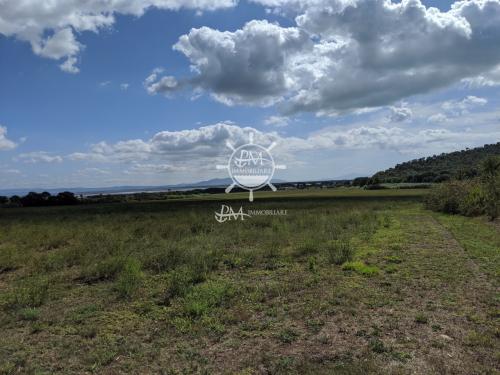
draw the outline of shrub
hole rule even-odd
[[[426,197],[425,201],[427,208],[444,213],[456,214],[460,213],[460,206],[468,194],[470,186],[468,182],[464,181],[453,181],[441,184],[434,188]]]
[[[499,188],[500,180],[500,157],[496,156],[490,156],[484,160],[481,166],[481,171],[482,173],[481,178],[484,188],[484,194],[485,212],[492,221],[500,215],[500,186]]]
[[[459,213],[460,213],[466,216],[478,216],[483,214],[485,210],[486,204],[485,195],[483,189],[481,185],[477,183],[472,183],[468,188],[467,194],[463,198],[459,205]]]
[[[477,216],[485,213],[486,207],[486,197],[484,187],[476,178],[475,180],[465,180],[461,181],[455,180],[441,184],[432,189],[430,193],[426,196],[425,201],[426,207],[434,211],[452,214],[461,214],[467,216]]]
[[[349,240],[337,240],[333,241],[329,241],[327,244],[326,249],[328,260],[331,263],[339,265],[352,260],[354,253]]]
[[[125,262],[117,280],[115,284],[115,288],[121,298],[129,298],[133,296],[133,295],[141,285],[143,276],[141,270],[141,265],[137,260],[128,258]]]
[[[483,161],[481,168],[481,173],[480,177],[469,180],[456,180],[441,184],[435,187],[425,199],[427,208],[440,212],[469,216],[488,215],[491,221],[500,215],[500,158],[496,157],[489,157]]]

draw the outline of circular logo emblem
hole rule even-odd
[[[249,201],[253,202],[253,192],[267,185],[273,191],[278,190],[271,182],[276,169],[286,169],[286,165],[276,165],[270,152],[277,144],[274,142],[266,148],[254,143],[254,137],[252,131],[249,134],[249,143],[236,148],[227,140],[226,144],[233,152],[227,165],[217,165],[217,169],[223,169],[227,170],[232,180],[232,184],[225,189],[225,193],[230,193],[235,186],[239,186],[241,188],[249,191]]]
[[[235,184],[236,184],[242,188],[256,190],[270,183],[275,171],[275,166],[273,158],[267,148],[254,144],[246,144],[235,149],[229,161],[229,173]]]

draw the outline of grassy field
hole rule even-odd
[[[273,191],[259,191],[255,192],[255,199],[271,199],[275,200],[282,199],[288,200],[297,199],[301,200],[306,199],[310,200],[315,199],[330,198],[341,199],[345,198],[350,199],[356,198],[361,199],[381,199],[392,198],[411,199],[422,196],[428,192],[424,189],[395,189],[367,190],[355,188],[338,188],[332,189],[310,188],[312,189],[302,190],[298,189],[292,190],[272,192]],[[173,196],[173,199],[201,201],[212,200],[221,201],[248,200],[248,191],[228,194],[201,194]]]
[[[500,225],[483,220],[437,214],[424,210],[419,200],[423,190],[389,190],[371,191],[342,189],[259,193],[252,205],[245,194],[203,196],[160,202],[0,210],[0,373],[67,374],[95,373],[232,374],[500,374],[500,294]],[[216,222],[213,214],[227,201],[236,209],[287,209],[287,216],[255,216],[242,221]]]

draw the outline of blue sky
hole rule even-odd
[[[0,14],[0,188],[101,186],[181,183],[225,176],[213,167],[228,156],[224,141],[242,142],[253,131],[261,143],[279,141],[275,157],[290,166],[277,177],[290,180],[329,178],[371,173],[411,158],[500,141],[498,99],[500,76],[500,26],[482,27],[481,16],[500,24],[500,1],[488,0],[487,7],[478,0],[452,14],[448,12],[452,2],[436,1],[393,3],[393,9],[377,0],[374,28],[381,34],[378,41],[365,41],[372,30],[360,27],[365,0],[352,0],[358,6],[341,5],[329,19],[320,19],[321,1],[249,1],[211,0],[184,3],[188,9],[180,9],[163,0],[131,1],[139,7],[131,10],[119,0],[114,8],[106,8],[97,0],[82,10],[77,0],[68,6],[57,0],[47,14],[8,0]],[[399,41],[405,39],[429,43],[429,47],[416,54]],[[418,31],[423,19],[435,31]],[[104,22],[94,17],[111,15],[115,18]],[[74,21],[74,14],[82,15],[84,22]],[[467,50],[478,56],[468,61]],[[449,42],[432,46],[439,38]],[[430,11],[429,6],[439,6],[441,11]],[[408,19],[398,19],[403,9]],[[68,69],[59,67],[71,59]],[[59,32],[67,38],[54,38]]]

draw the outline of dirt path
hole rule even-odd
[[[280,323],[270,329],[251,333],[241,341],[241,331],[229,332],[222,340],[211,345],[204,353],[211,360],[241,370],[241,363],[261,363],[258,373],[287,373],[285,363],[293,360],[295,369],[300,362],[299,373],[335,373],[339,373],[472,374],[485,374],[498,372],[497,354],[499,346],[496,328],[492,315],[495,289],[481,269],[474,263],[449,231],[427,213],[409,214],[401,213],[398,219],[405,237],[403,247],[393,246],[388,242],[386,248],[380,249],[367,260],[383,269],[379,276],[369,278],[344,273],[334,276],[324,277],[318,287],[291,292],[268,302],[275,307],[281,302],[289,306],[288,311],[276,316]],[[289,342],[275,338],[285,329],[277,327],[287,327],[298,336]],[[255,324],[273,320],[261,314],[249,320]],[[269,358],[280,358],[269,364]],[[283,283],[291,283],[290,279],[283,279]],[[316,329],[311,329],[312,324],[317,324]]]
[[[496,327],[491,315],[495,307],[492,303],[496,290],[485,274],[448,230],[430,215],[426,213],[403,218],[402,226],[408,237],[408,242],[401,255],[404,259],[399,272],[387,276],[396,291],[399,286],[401,299],[394,308],[395,317],[400,323],[400,329],[413,343],[395,345],[410,350],[412,358],[404,367],[414,373],[484,374],[499,369],[495,351],[499,348]],[[384,313],[384,308],[376,314]]]
[[[410,350],[412,358],[404,367],[415,373],[429,373],[478,374],[491,372],[498,364],[495,359],[495,349],[499,348],[491,317],[492,305],[495,289],[486,276],[450,232],[430,215],[426,213],[402,218],[402,226],[409,239],[401,254],[403,260],[400,271],[387,277],[396,288],[401,287],[401,299],[395,306],[395,318],[402,323],[400,329],[413,343],[397,345]]]

